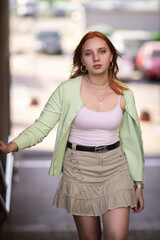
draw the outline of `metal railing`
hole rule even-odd
[[[12,182],[13,168],[14,158],[12,153],[8,153],[6,157],[6,167],[4,172],[4,170],[1,161],[0,162],[0,172],[1,182],[2,188],[0,194],[0,223],[2,223],[3,222],[10,211],[11,193],[12,186]]]

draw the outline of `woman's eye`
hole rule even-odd
[[[100,54],[101,52],[102,54],[106,52],[106,50],[100,50]]]
[[[89,52],[85,53],[85,56],[90,56],[91,54],[92,53]]]

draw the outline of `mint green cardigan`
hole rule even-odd
[[[66,144],[69,136],[71,125],[75,117],[83,106],[85,104],[80,94],[81,80],[81,76],[76,78],[67,80],[60,84],[57,88],[52,94],[46,104],[38,119],[30,126],[21,133],[13,140],[18,146],[18,151],[31,147],[39,143],[45,138],[59,121],[53,156],[49,171],[50,175],[56,176],[60,175],[63,170],[63,164],[64,156],[66,148]],[[144,156],[142,140],[140,126],[133,95],[131,90],[125,91],[124,92],[126,103],[125,111],[123,115],[123,118],[120,129],[120,139],[126,158],[128,165],[129,170],[132,180],[137,181],[142,181],[144,178]]]

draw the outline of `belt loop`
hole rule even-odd
[[[72,150],[76,150],[77,143],[76,145],[76,143],[72,143]]]

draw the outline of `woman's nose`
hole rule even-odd
[[[98,53],[94,53],[93,55],[93,59],[94,61],[98,61],[99,60],[99,56]]]

